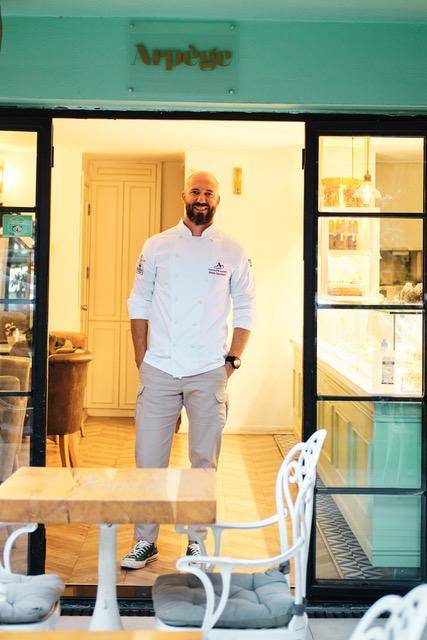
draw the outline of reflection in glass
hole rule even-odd
[[[318,320],[317,355],[318,362],[317,379],[318,394],[327,395],[346,395],[421,396],[423,387],[422,352],[423,338],[422,334],[423,316],[421,311],[398,311],[359,309],[320,309],[317,316]]]
[[[4,482],[19,466],[29,465],[30,437],[32,430],[32,420],[33,410],[31,404],[31,398],[23,396],[0,395],[0,482]],[[15,376],[0,375],[1,392],[13,393],[20,390],[19,378]]]
[[[317,427],[326,429],[328,433],[318,465],[318,472],[322,482],[325,486],[347,487],[420,488],[421,479],[421,427],[422,421],[421,404],[416,403],[380,402],[362,402],[329,400],[319,402],[317,409]]]
[[[30,465],[30,440],[32,433],[33,417],[32,398],[12,396],[0,396],[0,482],[4,481],[15,471],[20,467]],[[12,566],[14,571],[25,574],[27,573],[27,559],[28,535],[21,535],[13,545],[12,554]],[[15,371],[15,375],[0,375],[0,391],[10,393],[21,390],[20,372]],[[12,525],[0,528],[0,544],[2,549],[11,530],[19,527]]]
[[[318,222],[319,253],[318,260],[318,303],[363,304],[396,304],[421,305],[423,300],[422,279],[423,251],[423,220],[396,218],[364,218],[322,217]]]
[[[420,548],[421,500],[418,496],[335,494],[328,495],[318,492],[316,502],[316,579],[394,580],[415,579],[420,576]]]
[[[0,206],[29,207],[35,206],[36,176],[37,136],[36,132],[10,131],[0,131]]]
[[[350,213],[357,210],[368,212],[423,213],[423,178],[424,138],[394,137],[338,136],[321,136],[319,140],[319,211]],[[366,196],[368,185],[370,189],[370,197]]]

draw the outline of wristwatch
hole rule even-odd
[[[225,358],[225,362],[229,362],[233,367],[234,369],[238,369],[241,365],[241,361],[239,357],[230,355],[229,355]]]

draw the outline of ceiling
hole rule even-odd
[[[153,19],[171,19],[236,20],[240,21],[251,20],[316,21],[329,22],[383,22],[412,23],[427,22],[427,2],[423,0],[262,0],[241,0],[234,2],[227,0],[182,0],[178,2],[170,0],[0,0],[3,16],[74,17],[129,17]]]
[[[253,122],[182,120],[155,121],[151,120],[62,119],[54,119],[54,144],[83,150],[88,152],[123,153],[177,154],[189,149],[202,149],[207,151],[215,149],[234,148],[243,149],[267,149],[282,148],[289,145],[304,145],[304,124],[296,122]]]

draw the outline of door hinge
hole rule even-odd
[[[306,149],[304,148],[302,148],[302,167],[301,165],[302,170],[305,170],[306,162]]]
[[[55,167],[54,166],[54,146],[52,146],[51,149],[51,168]]]
[[[86,278],[89,278],[90,276],[90,268],[88,265],[86,268]]]
[[[87,211],[89,216],[91,215],[91,205],[89,202],[88,205]]]

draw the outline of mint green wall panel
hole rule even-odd
[[[147,83],[143,92],[129,94],[129,20],[118,18],[4,18],[3,44],[0,53],[0,102],[4,104],[30,104],[140,108],[148,104],[155,108],[160,102],[178,108],[182,105],[210,105],[219,103],[249,105],[276,104],[286,109],[315,110],[378,110],[382,111],[409,110],[425,111],[427,107],[427,25],[393,24],[251,22],[236,22],[238,34],[237,82],[234,95],[229,95],[223,88],[216,90],[213,74],[211,95],[201,97],[193,90],[187,92],[173,72],[159,71],[170,75],[170,93],[160,101],[154,87]],[[217,70],[208,73],[221,73]]]

